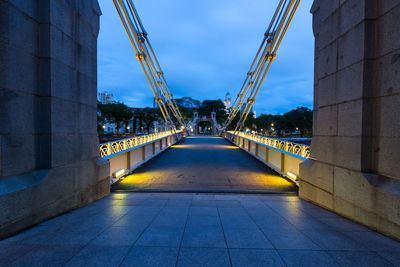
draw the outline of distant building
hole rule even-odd
[[[114,101],[113,97],[113,93],[107,92],[99,92],[98,97],[99,102],[102,104],[112,104]]]
[[[229,92],[227,92],[225,96],[224,103],[226,111],[227,109],[228,111],[230,107],[231,109],[232,103],[232,98]]]

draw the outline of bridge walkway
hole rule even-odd
[[[112,191],[159,191],[182,192],[241,192],[276,193],[296,193],[296,187],[293,183],[283,178],[266,166],[222,137],[210,136],[190,136],[180,143],[135,170],[134,173],[112,186]]]

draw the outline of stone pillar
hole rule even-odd
[[[97,0],[50,0],[32,1],[0,0],[0,208],[0,238],[10,235],[32,225],[105,196],[109,193],[109,163],[99,157],[96,121],[97,103],[97,38],[99,30],[99,17],[101,13]]]
[[[400,72],[400,0],[315,0],[311,11],[313,15],[313,27],[315,38],[315,75],[313,140],[311,146],[311,158],[301,165],[299,196],[400,240]]]

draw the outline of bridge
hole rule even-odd
[[[249,134],[241,131],[299,1],[280,1],[277,15],[284,3],[290,5],[280,23],[271,24],[225,124],[213,127],[213,136],[189,135],[188,126],[180,114],[132,1],[114,1],[131,40],[169,130],[164,132],[99,144],[95,126],[97,80],[96,43],[101,12],[97,1],[59,1],[47,0],[36,3],[26,1],[0,0],[0,208],[0,265],[94,265],[108,262],[112,265],[150,265],[191,266],[195,264],[223,266],[282,265],[360,265],[399,266],[400,236],[399,120],[395,115],[399,110],[399,26],[400,1],[356,0],[315,0],[311,9],[316,42],[313,139],[310,147],[273,138]],[[227,131],[227,127],[239,111],[243,111],[234,131]],[[127,17],[124,11],[130,10],[136,19]]]

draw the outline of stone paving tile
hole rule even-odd
[[[333,231],[309,231],[304,234],[310,238],[313,242],[317,244],[322,248],[326,250],[344,250],[357,251],[368,250],[362,243],[351,239],[347,236],[342,233]]]
[[[264,235],[260,230],[251,228],[249,229],[235,229],[227,228],[229,229],[224,229],[224,233],[227,241],[228,248],[259,248],[263,249],[268,248],[273,248],[273,245],[271,243]]]
[[[316,206],[314,208],[304,209],[304,212],[307,214],[312,216],[316,218],[340,218],[342,217],[337,214],[332,212],[324,209],[320,207]]]
[[[113,206],[138,206],[142,204],[148,200],[138,199],[114,199],[109,203]]]
[[[211,267],[215,266],[216,267],[220,267],[231,266],[229,257],[227,249],[203,248],[181,248],[179,253],[178,262],[177,266],[182,267],[201,267],[206,266]]]
[[[278,232],[283,231],[296,230],[295,226],[285,219],[279,216],[253,216],[252,218],[257,225],[264,231],[269,232]]]
[[[236,200],[193,200],[192,202],[192,206],[197,207],[195,206],[212,207],[224,208],[235,207],[241,207],[240,202]]]
[[[230,249],[229,251],[233,267],[241,267],[245,266],[260,267],[265,267],[272,266],[270,267],[281,266],[286,266],[278,254],[275,250],[255,249]]]
[[[190,207],[180,206],[165,206],[160,212],[158,215],[158,217],[187,217],[189,210]]]
[[[397,251],[380,251],[382,252],[378,252],[378,254],[394,265],[396,266],[400,266],[400,253]]]
[[[334,230],[332,226],[322,222],[314,218],[306,217],[302,217],[298,218],[287,218],[287,219],[295,228],[304,232],[313,231],[332,231]]]
[[[0,241],[0,266],[62,266],[68,261],[69,266],[116,265],[134,265],[171,266],[177,264],[181,266],[209,265],[228,266],[232,263],[236,266],[262,266],[287,264],[289,266],[335,266],[339,264],[343,266],[391,266],[400,266],[400,242],[396,241],[342,217],[302,200],[295,196],[270,195],[206,194],[133,193],[129,194],[116,193],[84,207],[51,219],[10,238]]]
[[[173,227],[169,226],[159,227],[150,227],[145,230],[145,231],[138,240],[137,245],[142,246],[158,246],[175,247],[179,247],[182,237],[184,229],[183,227]]]
[[[215,207],[195,207],[191,206],[189,210],[189,216],[203,216],[201,217],[208,216],[214,216],[218,217],[218,209]]]
[[[114,194],[110,194],[110,198],[113,199],[147,199],[151,197],[151,194],[147,193],[138,193],[134,194],[120,193],[112,193]]]
[[[167,202],[169,200],[165,199],[149,199],[145,201],[143,201],[137,206],[152,207],[160,207],[164,206]]]
[[[358,266],[362,267],[367,266],[371,267],[374,266],[379,267],[394,266],[390,262],[385,259],[374,252],[369,252],[347,251],[329,251],[328,254],[338,262],[342,266],[350,266],[354,267]]]
[[[226,248],[226,244],[223,231],[221,226],[212,225],[210,226],[187,226],[185,230],[182,242],[182,247],[195,247],[222,248]]]
[[[305,235],[299,231],[295,230],[290,230],[292,231],[272,232],[265,233],[267,237],[271,242],[276,249],[301,249],[305,250],[306,249],[317,250],[321,248],[309,238]]]
[[[89,243],[89,247],[91,245],[96,245],[117,246],[130,246],[134,244],[142,232],[144,230],[140,229],[133,229],[130,227],[110,227],[99,235],[93,240]]]
[[[123,216],[112,225],[113,226],[126,227],[135,227],[135,229],[145,229],[154,219],[157,213],[152,213],[148,214],[147,215],[145,211],[141,212],[135,212],[129,213],[124,216]]]
[[[15,261],[22,257],[26,254],[30,252],[34,247],[35,249],[35,245],[20,245],[5,243],[1,240],[0,247],[0,266],[9,266]]]
[[[61,246],[47,245],[37,245],[29,247],[29,251],[28,251],[10,264],[10,266],[61,266],[65,265],[68,261],[82,249],[82,246],[60,245]]]
[[[189,208],[191,206],[192,202],[192,200],[182,199],[168,199],[166,203],[166,207],[185,207]]]
[[[338,231],[348,232],[363,231],[372,231],[372,230],[362,225],[353,222],[347,219],[343,218],[320,218],[319,221],[328,225],[334,229]]]
[[[205,226],[211,226],[220,227],[221,223],[217,213],[217,216],[207,216],[189,215],[188,217],[186,227]]]
[[[26,230],[13,236],[1,241],[0,240],[0,244],[42,244],[42,243],[50,238],[59,231],[60,227],[51,227],[39,225],[34,227],[33,227]]]
[[[218,208],[218,209],[220,216],[248,216],[248,213],[246,209],[241,207],[236,208],[236,207],[234,208]]]
[[[337,266],[341,266],[337,262],[324,251],[308,250],[278,250],[278,252],[288,267],[295,266],[319,267],[324,266],[324,267]]]
[[[221,222],[223,226],[224,229],[230,228],[232,229],[243,228],[247,229],[251,229],[251,228],[255,229],[259,228],[257,226],[251,218],[251,217],[247,215],[243,216],[231,216],[233,215],[227,216],[222,216],[221,214]]]
[[[84,248],[69,261],[67,263],[65,266],[69,266],[73,267],[80,266],[119,266],[128,252],[129,250],[129,246],[105,246],[91,245]]]
[[[167,216],[164,214],[161,213],[151,222],[150,226],[153,227],[165,227],[163,226],[170,227],[175,227],[184,228],[185,224],[186,224],[187,216],[186,214],[176,215],[171,215]]]
[[[155,266],[160,267],[173,267],[176,265],[178,253],[179,248],[159,247],[133,247],[126,257],[122,263],[122,267],[134,266],[151,267]]]
[[[369,249],[373,251],[396,251],[400,253],[400,242],[396,241],[376,232],[346,232],[345,234],[351,239],[362,244]]]

